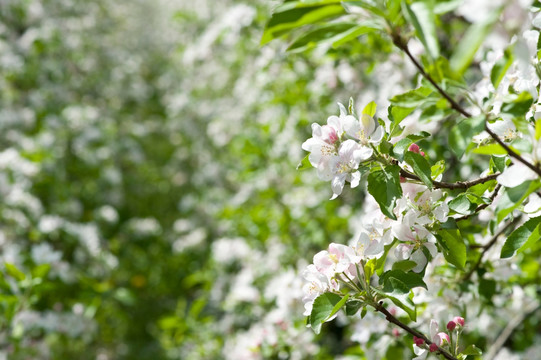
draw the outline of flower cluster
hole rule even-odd
[[[453,331],[461,332],[464,326],[465,322],[464,318],[457,316],[447,323],[447,329],[449,333],[439,331],[439,327],[437,321],[432,319],[430,325],[430,345],[426,344],[425,339],[414,336],[413,343],[414,341],[414,352],[417,356],[412,360],[422,360],[426,359],[429,353],[439,351],[441,347],[445,350],[448,346],[454,354],[458,348],[458,335],[456,338],[456,342],[453,350]]]
[[[304,295],[303,300],[305,311],[304,315],[308,316],[311,313],[314,300],[320,295],[326,292],[338,292],[340,289],[340,283],[352,284],[353,281],[364,275],[363,262],[371,258],[376,258],[383,253],[383,244],[380,238],[375,237],[372,233],[362,232],[358,239],[350,246],[333,243],[329,245],[328,250],[321,251],[314,256],[313,263],[308,266],[304,272],[303,276],[307,282],[303,287]]]
[[[312,137],[302,144],[303,149],[310,152],[309,161],[317,170],[319,178],[326,181],[330,180],[333,193],[332,200],[341,194],[346,181],[350,182],[352,188],[358,186],[360,179],[359,165],[373,156],[373,146],[379,144],[384,134],[384,128],[371,116],[363,113],[359,120],[352,114],[348,113],[343,105],[339,102],[340,116],[330,116],[327,121],[327,125],[312,124]]]

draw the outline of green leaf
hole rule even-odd
[[[361,22],[361,25],[359,25],[346,31],[331,38],[330,41],[332,41],[332,48],[336,49],[340,46],[354,39],[356,39],[360,36],[373,32],[377,30],[381,30],[381,26],[379,24],[375,23]]]
[[[504,51],[504,56],[497,61],[494,65],[491,71],[491,81],[495,89],[497,89],[500,83],[504,77],[507,71],[513,62],[513,57],[512,53],[509,48]]]
[[[308,169],[312,167],[310,162],[309,159],[309,155],[306,155],[298,165],[297,164],[296,170],[303,171]]]
[[[462,270],[463,270],[466,262],[467,254],[466,250],[466,246],[460,233],[459,229],[442,229],[438,231],[438,234],[441,239],[440,243],[442,246],[444,256],[447,261],[451,264]]]
[[[345,305],[345,309],[346,315],[351,316],[355,315],[364,304],[364,302],[360,300],[355,299],[351,299],[347,301]]]
[[[464,355],[482,355],[482,351],[474,345],[472,345],[474,344],[470,345],[461,353]]]
[[[457,213],[465,215],[471,214],[474,209],[478,206],[472,202],[466,195],[465,193],[462,193],[448,203],[449,209],[454,211]]]
[[[419,38],[427,51],[433,59],[437,59],[439,56],[439,46],[436,31],[436,18],[433,12],[433,7],[427,2],[423,2],[421,1],[411,4],[411,6],[407,5],[406,1],[402,1],[403,10],[405,16],[414,27]]]
[[[405,272],[401,270],[391,270],[384,273],[380,279],[380,284],[383,284],[383,291],[386,293],[396,295],[408,294],[413,288],[418,287],[422,287],[427,289],[427,285],[425,284],[421,275],[413,272]]]
[[[377,288],[372,288],[373,291],[390,300],[398,307],[404,310],[408,315],[412,321],[416,321],[416,309],[415,305],[412,300],[413,294],[411,291],[408,295],[392,295],[388,294]]]
[[[368,183],[367,187],[368,191],[375,199],[379,205],[383,213],[388,217],[396,221],[396,217],[393,212],[396,202],[402,195],[402,189],[400,185],[399,175],[400,169],[398,165],[392,165],[384,168],[384,169],[371,172],[368,176]]]
[[[287,51],[291,51],[300,52],[309,49],[313,48],[320,43],[325,42],[339,34],[343,33],[349,30],[354,27],[356,27],[356,23],[334,23],[330,24],[325,24],[305,33],[301,36],[294,40],[292,44],[287,48]]]
[[[8,274],[17,280],[20,281],[24,280],[26,278],[25,274],[21,271],[14,265],[6,262],[4,265],[7,273]]]
[[[392,270],[400,270],[405,272],[409,271],[417,266],[417,263],[413,262],[415,261],[408,260],[404,260],[396,262],[395,262],[392,267]]]
[[[486,37],[490,32],[493,26],[498,19],[501,9],[498,10],[491,13],[484,21],[476,23],[470,26],[463,37],[458,43],[456,49],[451,57],[450,62],[451,68],[462,75],[471,63],[477,51]]]
[[[432,190],[431,170],[430,166],[426,159],[422,155],[409,151],[405,153],[404,159],[413,169],[415,173],[428,188]]]
[[[312,310],[310,316],[310,324],[313,330],[317,334],[319,334],[322,324],[326,321],[338,311],[346,302],[348,298],[348,295],[342,297],[336,294],[327,292],[317,297],[314,301]]]
[[[367,1],[344,1],[342,2],[348,11],[349,11],[350,6],[354,6],[363,8],[367,10],[377,16],[384,18],[386,17],[386,14],[379,8],[373,5],[372,5]]]
[[[334,48],[335,48],[362,35],[378,30],[377,25],[360,25],[356,23],[347,23],[341,22],[339,23],[325,24],[317,27],[294,40],[292,44],[287,49],[287,51],[297,53],[311,49],[321,44],[329,44]]]
[[[541,186],[539,182],[535,181],[527,181],[516,187],[512,188],[505,188],[504,192],[502,196],[498,202],[496,209],[497,218],[497,222],[500,222],[515,209],[520,206],[529,195],[533,192],[537,190]]]
[[[402,94],[397,95],[390,99],[391,104],[398,107],[407,108],[415,108],[426,103],[429,98],[429,95],[433,93],[432,89],[422,86],[418,88],[407,92]],[[432,100],[436,100],[433,97]]]
[[[362,112],[362,114],[366,114],[370,116],[370,117],[374,117],[376,113],[377,104],[373,101],[370,102],[370,103],[366,105]]]
[[[388,109],[389,118],[393,123],[394,124],[398,125],[401,121],[415,110],[415,108],[406,108],[398,106],[390,105]]]
[[[469,118],[462,121],[458,124],[452,128],[449,137],[449,144],[451,149],[459,159],[462,156],[472,140],[473,136],[479,133],[484,129],[485,121],[484,116],[478,116]]]
[[[346,12],[338,0],[321,0],[321,1],[306,3],[299,1],[288,2],[277,8],[266,25],[261,41],[261,46],[278,37],[287,33],[293,29],[309,24],[315,24],[321,20],[341,15]]]
[[[481,146],[472,150],[473,153],[487,155],[507,155],[507,151],[500,145],[496,143],[492,144],[490,144],[485,146]],[[511,146],[509,147],[513,149]]]
[[[506,166],[506,162],[507,158],[504,156],[492,156],[491,159],[491,161],[494,166],[494,168],[500,172],[502,172],[504,171]]]
[[[535,123],[535,139],[538,140],[541,138],[541,119],[537,119]]]
[[[502,113],[506,113],[514,116],[515,117],[523,117],[530,109],[533,103],[533,99],[530,93],[525,91],[521,93],[510,102],[506,102],[502,105],[501,110]]]
[[[541,222],[541,216],[530,219],[521,226],[512,232],[506,240],[502,248],[501,253],[501,258],[508,258],[513,256],[517,252],[523,251],[533,244],[533,243],[541,238],[541,230],[540,226]]]
[[[421,131],[419,134],[411,134],[406,136],[407,139],[409,139],[414,142],[427,138],[427,137],[431,136],[431,134],[425,131]]]
[[[407,138],[405,138],[400,140],[394,145],[393,149],[393,153],[396,158],[400,161],[404,161],[404,155],[407,150],[409,147],[413,142],[413,141]]]
[[[443,160],[439,160],[436,164],[431,167],[431,178],[435,179],[442,174],[445,170],[445,161]]]

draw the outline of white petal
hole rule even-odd
[[[420,272],[423,270],[427,263],[427,259],[422,250],[417,250],[411,255],[410,260],[414,261],[417,265],[416,267],[411,270],[414,272]]]
[[[510,166],[504,170],[502,174],[497,177],[497,182],[506,187],[511,188],[518,186],[527,180],[532,180],[537,178],[537,174],[521,163],[517,163]]]
[[[378,126],[370,137],[370,142],[375,143],[379,143],[382,139],[384,134],[384,130],[382,126]]]
[[[359,185],[361,176],[359,171],[357,171],[349,175],[351,176],[350,182],[351,184],[350,183],[351,188],[354,188],[358,186]]]
[[[342,103],[338,102],[337,104],[338,104],[340,111],[340,116],[346,116],[348,113],[345,107]]]
[[[345,175],[343,174],[339,174],[341,175],[337,175],[332,179],[331,186],[333,192],[333,196],[331,197],[331,201],[332,200],[339,196],[342,192],[345,182]]]
[[[370,115],[366,114],[362,114],[360,121],[365,131],[365,135],[369,136],[373,133],[376,127],[376,123],[375,121]]]

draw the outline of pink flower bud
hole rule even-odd
[[[397,309],[395,307],[391,307],[389,311],[393,316],[396,316],[397,312]]]
[[[439,346],[442,346],[446,344],[446,343],[450,343],[450,337],[445,333],[441,332],[437,334],[437,336],[439,339]]]
[[[397,337],[397,339],[400,335],[400,333],[398,329],[394,328],[392,331],[393,336]]]
[[[408,150],[415,153],[420,153],[420,149],[418,145],[414,143],[413,143],[409,146]]]
[[[447,328],[449,331],[453,331],[456,327],[457,325],[458,324],[453,321],[449,321],[447,324]]]
[[[416,346],[420,347],[425,343],[424,339],[414,336],[413,340]]]
[[[432,352],[434,352],[438,350],[438,346],[434,343],[432,343],[429,347],[429,351]]]
[[[423,156],[425,156],[425,155],[424,151],[422,151],[419,153]]]
[[[405,183],[406,182],[406,178],[402,176],[399,176],[399,179],[401,183]]]
[[[465,319],[462,317],[457,316],[453,318],[453,322],[454,322],[458,325],[462,326],[463,327],[465,323]]]

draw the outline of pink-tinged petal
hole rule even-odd
[[[435,343],[440,347],[450,343],[450,338],[447,333],[441,332],[437,334],[434,340]]]
[[[438,332],[438,323],[433,318],[430,323],[430,338],[432,339],[434,339]],[[435,340],[431,340],[433,341]]]
[[[400,244],[396,247],[395,252],[395,256],[400,260],[406,260],[410,258],[411,254],[412,251],[414,247],[413,245],[404,244]]]
[[[463,317],[457,316],[453,318],[453,321],[457,323],[457,325],[464,326],[465,324],[465,319]]]
[[[504,170],[503,173],[498,176],[496,180],[502,185],[506,187],[511,188],[518,186],[524,182],[528,180],[533,180],[537,178],[537,174],[530,169],[526,166],[521,163],[515,163]]]
[[[340,136],[343,130],[342,117],[343,116],[339,117],[332,115],[327,119],[327,123],[329,127],[333,128],[338,134]]]
[[[411,230],[409,225],[403,222],[401,222],[393,225],[391,230],[393,235],[399,240],[404,241],[415,241],[415,237]]]

